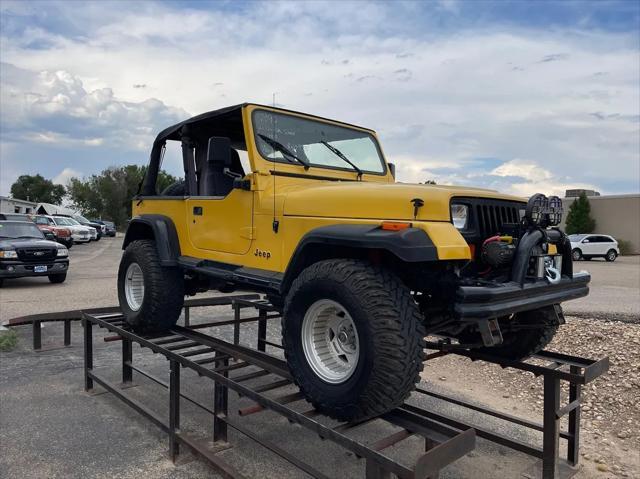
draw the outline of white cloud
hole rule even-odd
[[[516,159],[504,163],[493,170],[490,174],[501,177],[521,177],[526,180],[537,182],[547,181],[553,178],[553,174],[547,170],[534,163],[525,161],[525,160]]]
[[[75,177],[78,178],[83,176],[82,173],[71,168],[64,168],[59,174],[55,176],[52,180],[54,184],[61,184],[66,186],[70,179]]]
[[[37,143],[44,143],[60,147],[76,147],[80,146],[99,147],[108,142],[109,147],[119,147],[127,149],[146,149],[152,140],[154,131],[190,116],[185,110],[165,105],[162,101],[152,98],[136,102],[122,100],[116,97],[111,88],[85,89],[80,78],[65,70],[37,72],[19,68],[9,64],[2,64],[2,99],[3,109],[1,117],[3,130],[11,132],[13,142],[20,139]]]

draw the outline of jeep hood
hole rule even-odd
[[[467,197],[490,198],[517,201],[527,201],[519,197],[504,195],[492,190],[467,188],[465,187],[393,183],[355,182],[336,182],[329,184],[322,184],[315,186],[301,186],[297,185],[285,193],[283,214],[287,216],[345,218],[362,219],[442,221],[450,221],[450,200],[455,197]],[[417,198],[424,200],[424,205],[418,211],[418,215],[414,219],[414,207],[412,200]]]

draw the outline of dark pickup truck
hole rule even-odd
[[[69,266],[68,249],[54,241],[46,240],[44,235],[33,222],[8,221],[0,221],[0,287],[5,279],[32,276],[47,276],[51,283],[61,283],[65,281]]]

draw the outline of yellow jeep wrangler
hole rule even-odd
[[[147,174],[133,204],[133,217],[126,233],[118,278],[119,302],[130,326],[145,331],[162,331],[176,324],[185,296],[212,289],[228,292],[236,288],[264,293],[283,313],[282,332],[285,355],[296,383],[318,409],[343,421],[378,415],[402,403],[414,387],[423,368],[424,336],[436,334],[464,347],[477,348],[503,358],[516,359],[531,355],[546,346],[563,320],[560,302],[588,294],[589,274],[573,272],[570,242],[558,228],[563,209],[559,198],[538,194],[527,200],[482,189],[396,183],[393,164],[386,161],[374,130],[291,111],[252,104],[241,104],[197,116],[161,131],[153,144]],[[181,142],[185,179],[158,193],[156,182],[166,142]]]

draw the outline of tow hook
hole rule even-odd
[[[545,259],[545,276],[547,280],[548,280],[550,284],[556,284],[560,282],[561,278],[561,272],[556,268],[554,263],[552,259]]]

